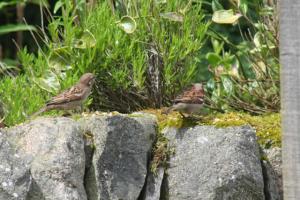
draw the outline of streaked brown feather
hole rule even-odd
[[[193,85],[193,86],[186,90],[174,100],[174,103],[180,103],[197,104],[203,104],[204,94],[205,96],[203,87]]]
[[[46,105],[50,105],[66,103],[72,101],[80,100],[82,98],[81,95],[83,92],[83,91],[79,85],[76,85],[70,88],[71,89],[66,90],[58,95],[54,97],[49,101],[48,101]],[[77,94],[79,95],[76,95]]]

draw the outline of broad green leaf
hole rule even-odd
[[[181,14],[176,12],[169,12],[165,13],[160,13],[160,16],[165,19],[167,19],[171,21],[179,22],[183,22],[184,18],[185,17]]]
[[[210,65],[214,67],[218,65],[221,60],[221,57],[215,53],[209,52],[211,53],[207,53],[206,57]]]
[[[47,70],[43,77],[36,78],[33,78],[33,80],[40,88],[49,92],[54,93],[58,92],[60,88],[60,85],[59,80],[56,74],[49,70]]]
[[[229,52],[225,52],[223,55],[222,61],[219,63],[224,66],[226,70],[227,71],[231,69],[232,64],[234,64],[235,56],[236,55],[233,55]]]
[[[206,85],[206,87],[209,91],[213,91],[215,88],[215,82],[213,78],[209,79],[209,80]]]
[[[256,63],[257,65],[263,73],[266,73],[267,72],[267,68],[264,62],[263,61],[259,61]]]
[[[216,54],[220,54],[221,50],[223,49],[224,43],[225,42],[221,42],[221,44],[217,39],[211,38],[211,40],[213,47],[214,51]]]
[[[70,63],[71,58],[70,54],[72,53],[68,52],[68,47],[61,47],[54,49],[54,50],[49,57],[48,62],[48,64],[51,70],[52,70],[62,79],[64,79],[66,75],[66,71],[67,71],[73,68],[72,67]]]
[[[215,87],[215,88],[212,93],[211,99],[214,103],[218,105],[221,101],[220,95],[221,97],[221,92],[220,87]]]
[[[60,1],[57,1],[54,7],[54,9],[53,13],[56,14],[59,9],[62,8],[63,4],[63,2],[59,0]]]
[[[242,15],[238,13],[236,14],[233,13],[235,12],[231,9],[229,10],[219,10],[214,12],[213,14],[212,21],[219,24],[235,24],[237,21]]]
[[[224,90],[227,95],[231,95],[233,92],[233,84],[231,80],[226,76],[221,76],[221,79]]]
[[[4,25],[0,26],[0,35],[5,34],[11,33],[11,32],[28,31],[36,31],[36,28],[34,26],[23,24],[6,24],[8,25]]]
[[[239,79],[240,78],[238,68],[239,70],[239,63],[237,59],[234,64],[232,66],[230,72],[229,70],[229,75],[230,75],[235,78]]]
[[[90,31],[87,30],[86,29],[80,39],[78,39],[74,40],[74,47],[77,48],[82,49],[91,48],[95,46],[96,44],[96,40],[94,36]]]
[[[127,33],[130,34],[134,32],[136,30],[137,26],[136,22],[132,17],[128,16],[123,16],[119,22],[118,23],[119,27]]]
[[[54,51],[51,55],[48,60],[49,67],[54,70],[57,74],[61,74],[63,72],[72,68],[69,62],[70,59],[68,54],[63,51],[64,50],[59,49],[59,50]]]
[[[246,1],[244,0],[240,0],[239,5],[239,9],[241,10],[242,14],[246,15],[248,10],[248,5]]]
[[[262,33],[258,32],[254,35],[253,43],[254,41],[255,46],[259,48],[260,46],[261,48],[261,34]]]
[[[224,9],[222,5],[220,4],[218,0],[213,0],[212,3],[212,9],[214,12],[218,10],[223,10]]]

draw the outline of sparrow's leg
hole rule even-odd
[[[192,115],[190,116],[191,120],[198,121],[204,120],[203,119],[201,116],[197,115]]]
[[[75,113],[80,114],[83,112],[83,105],[78,105],[74,110]]]
[[[183,118],[184,119],[187,117],[181,112],[179,112],[180,114]]]

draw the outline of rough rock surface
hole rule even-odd
[[[218,129],[213,127],[205,126],[197,126],[193,128],[181,129],[169,129],[165,130],[165,134],[169,139],[171,143],[175,148],[175,155],[170,158],[170,166],[167,172],[168,176],[166,185],[168,194],[170,200],[211,200],[209,199],[218,200],[234,199],[237,200],[257,200],[264,199],[264,187],[259,149],[254,131],[249,126]]]
[[[156,176],[149,172],[150,156],[157,129],[155,117],[145,114],[121,115],[107,114],[103,115],[91,115],[83,117],[78,121],[68,118],[61,117],[55,118],[39,118],[33,121],[7,129],[0,129],[0,200],[92,200],[157,200],[161,199],[178,200],[224,200],[228,199],[255,200],[266,199],[270,200],[282,198],[281,171],[281,149],[273,149],[264,151],[268,162],[261,162],[259,150],[254,131],[249,126],[226,128],[217,128],[209,126],[198,126],[190,128],[169,128],[164,130],[165,135],[169,140],[169,146],[175,149],[175,154],[171,156],[168,169],[159,168]]]
[[[27,124],[18,126],[2,131],[4,136],[0,139],[5,140],[1,144],[0,156],[3,169],[6,173],[1,173],[0,178],[1,182],[0,199],[15,199],[38,200],[46,199],[83,200],[87,199],[83,184],[84,168],[85,164],[84,143],[80,127],[74,120],[66,118],[41,118]]]
[[[282,162],[281,149],[277,147],[269,149],[264,149],[263,152],[265,158],[267,159],[262,161],[263,172],[265,185],[265,191],[266,199],[271,200],[282,200],[283,198],[282,167]]]
[[[161,187],[163,182],[164,174],[164,169],[163,167],[159,167],[157,170],[156,174],[154,174],[150,172],[147,178],[147,181],[145,193],[144,200],[159,200],[161,196],[162,189]]]
[[[147,173],[148,164],[152,147],[156,132],[156,125],[155,118],[148,116],[127,117],[118,115],[114,116],[108,117],[95,116],[81,120],[85,131],[93,136],[95,148],[93,154],[91,166],[87,169],[87,173],[85,178],[86,190],[90,200],[116,200],[114,199],[133,200],[138,199],[144,186]]]
[[[17,154],[15,150],[15,146],[9,142],[5,131],[0,129],[0,187],[0,199],[25,199],[30,188],[31,182],[30,176],[29,163],[22,159],[20,159],[20,155]]]

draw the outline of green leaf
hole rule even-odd
[[[235,24],[242,15],[238,13],[236,14],[233,13],[235,12],[231,9],[229,10],[219,10],[214,12],[213,14],[212,21],[219,24]]]
[[[246,15],[248,10],[248,5],[246,1],[244,0],[240,0],[239,7],[240,11],[241,9],[242,14]]]
[[[0,35],[7,34],[12,32],[27,31],[36,31],[36,28],[34,26],[23,24],[9,24],[1,26],[0,27]]]
[[[262,33],[258,32],[254,35],[253,41],[256,47],[259,47],[257,48],[261,47],[261,40],[262,42],[261,34]]]
[[[209,91],[213,91],[214,90],[216,85],[214,79],[212,78],[210,79],[209,80],[206,85],[206,87]]]
[[[231,68],[228,74],[232,77],[239,79],[240,78],[239,71],[239,61],[236,59],[234,63],[234,64],[231,65]]]
[[[118,22],[119,27],[127,33],[129,34],[133,33],[136,29],[137,25],[135,20],[130,16],[123,16],[120,21],[121,22]]]
[[[207,53],[206,57],[210,65],[214,67],[218,65],[221,60],[221,57],[215,53],[209,52],[211,53]]]
[[[224,9],[222,5],[220,4],[218,0],[213,0],[212,3],[212,9],[214,12],[218,10],[223,10]]]
[[[54,49],[54,50],[49,57],[48,62],[49,67],[57,73],[55,74],[61,75],[66,71],[72,68],[70,64],[70,60],[71,60],[69,53],[67,50],[67,47],[62,47]]]
[[[77,48],[82,49],[91,48],[95,46],[96,44],[96,40],[94,36],[90,31],[87,30],[86,29],[80,39],[78,39],[74,40],[74,47]]]
[[[214,52],[219,55],[222,49],[223,49],[224,43],[225,42],[221,42],[221,43],[217,40],[213,38],[211,38],[211,42],[213,46]]]
[[[213,90],[211,97],[211,100],[216,104],[218,105],[220,103],[221,99],[220,97],[221,93],[220,89],[221,88],[217,87]]]
[[[232,96],[233,90],[233,84],[229,77],[223,75],[222,77],[221,75],[221,79],[224,90],[226,94],[230,96],[231,94]]]
[[[171,21],[179,22],[183,22],[184,18],[185,17],[181,14],[176,12],[169,12],[165,13],[161,13],[160,15],[162,18],[167,19]]]
[[[49,92],[54,93],[58,92],[60,88],[60,85],[59,80],[56,74],[49,70],[47,70],[43,77],[39,77],[39,78],[34,77],[33,80],[40,88]]]
[[[60,1],[57,1],[54,7],[54,9],[53,13],[56,14],[59,9],[62,8],[63,4],[63,2],[59,0]]]

